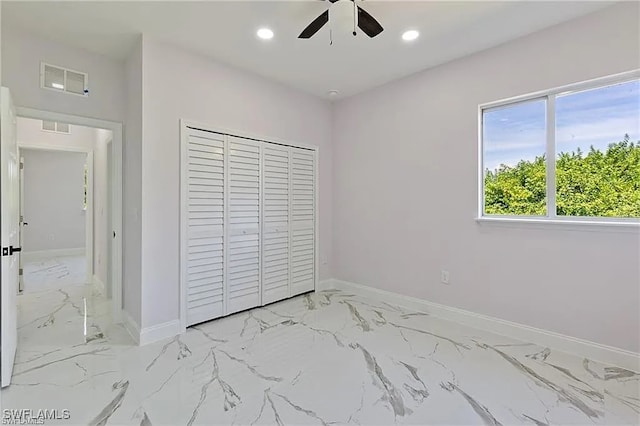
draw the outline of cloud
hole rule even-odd
[[[622,140],[625,134],[629,134],[632,140],[640,140],[640,81],[638,80],[603,88],[564,95],[557,98],[556,121],[556,152],[570,152],[580,148],[585,152],[593,145],[596,149],[605,149],[609,144]],[[487,111],[483,118],[484,162],[485,168],[495,169],[502,164],[513,166],[522,160],[531,160],[545,152],[546,141],[545,116],[545,102],[538,100]]]

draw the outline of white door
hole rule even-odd
[[[287,298],[290,293],[289,283],[290,267],[289,233],[290,217],[290,148],[266,143],[263,146],[263,185],[262,198],[263,202],[262,211],[263,216],[262,225],[262,305]]]
[[[315,160],[315,152],[310,150],[295,148],[291,148],[291,235],[291,296],[314,290],[315,286]]]
[[[19,248],[19,163],[16,136],[16,118],[14,109],[8,88],[2,87],[0,91],[0,175],[1,227],[1,244],[2,248],[1,267],[1,313],[0,338],[1,352],[0,357],[1,369],[0,378],[2,387],[10,385],[17,344],[17,302],[19,263],[19,252],[13,252]]]
[[[186,326],[210,320],[224,314],[224,229],[225,135],[187,128],[187,142],[183,146],[183,156],[186,160],[186,168],[183,172],[183,202],[184,225],[182,230],[187,241],[180,258],[187,262],[183,267],[183,280],[186,284],[183,295],[186,302]]]
[[[228,136],[228,183],[227,187],[228,207],[227,236],[228,237],[226,287],[227,306],[226,315],[261,305],[260,272],[260,209],[261,143],[255,141],[232,136]]]

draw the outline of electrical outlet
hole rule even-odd
[[[444,284],[450,284],[450,276],[449,271],[445,270],[442,270],[441,273],[441,282]]]

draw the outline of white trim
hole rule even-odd
[[[173,337],[182,333],[182,326],[180,320],[176,319],[168,322],[141,329],[139,335],[139,345],[141,346],[156,342],[168,338]]]
[[[186,316],[187,284],[187,257],[188,253],[187,249],[188,231],[187,221],[188,213],[188,184],[187,180],[188,172],[188,134],[186,126],[181,118],[179,127],[180,139],[180,161],[179,165],[180,187],[180,213],[179,220],[180,224],[179,233],[180,244],[179,269],[180,273],[179,302],[179,313],[180,329],[182,333],[186,332],[186,325],[187,321]],[[226,237],[222,242],[226,244]],[[226,219],[226,210],[223,215]],[[226,272],[226,263],[223,268]],[[223,261],[227,261],[225,255]],[[226,161],[226,150],[224,153]]]
[[[76,256],[85,256],[86,252],[84,246],[79,248],[58,249],[24,252],[22,254],[24,262],[31,262],[44,260],[53,258],[57,257]]]
[[[314,172],[313,176],[314,180],[313,184],[314,192],[314,205],[313,209],[314,219],[314,250],[315,254],[314,259],[315,266],[314,271],[314,291],[319,286],[320,266],[320,252],[319,229],[319,192],[320,194],[319,185],[319,157],[320,159],[319,147],[317,147],[314,154]],[[291,178],[291,182],[293,185],[293,174],[290,174]],[[291,199],[293,195],[293,192],[291,192]],[[292,201],[289,205],[293,205]],[[293,188],[292,184],[291,188]]]
[[[136,321],[129,315],[129,313],[123,310],[121,316],[122,320],[122,324],[136,344],[136,345],[140,345],[140,328]]]
[[[455,322],[466,326],[491,332],[519,340],[553,348],[562,351],[571,353],[597,361],[631,370],[640,372],[640,354],[626,350],[605,345],[513,322],[452,307],[359,284],[334,279],[322,281],[323,284],[333,286],[328,288],[336,288],[391,303],[421,312],[425,312],[437,317]]]
[[[102,294],[106,294],[105,291],[105,285],[102,281],[98,276],[94,274],[92,277],[92,281],[94,285],[99,291]]]
[[[556,99],[553,95],[546,98],[546,145],[545,149],[546,173],[546,201],[547,219],[555,220],[557,216],[557,212],[556,193],[557,189],[556,174]]]
[[[610,232],[640,232],[640,221],[634,221],[606,222],[595,220],[578,220],[566,219],[559,217],[553,220],[544,218],[501,216],[485,216],[476,218],[476,222],[481,225],[491,225],[518,228],[528,228],[547,229],[552,228],[570,230]]]
[[[19,167],[19,206],[20,213],[19,214],[19,246],[24,248],[24,177],[24,158],[18,147],[18,154],[20,166]],[[18,289],[21,294],[24,290],[24,257],[21,253],[19,256],[19,278]]]
[[[86,157],[87,173],[87,197],[85,215],[85,227],[86,267],[87,281],[92,281],[94,265],[93,259],[94,249],[94,196],[94,160],[93,151],[88,152]]]
[[[543,98],[550,96],[562,95],[574,92],[578,92],[591,89],[627,82],[635,79],[640,78],[640,69],[629,71],[579,82],[561,86],[545,90],[538,91],[522,95],[485,103],[479,105],[480,111],[485,110],[534,99],[537,98]]]
[[[112,215],[112,231],[116,234],[112,242],[112,280],[111,284],[113,309],[113,319],[115,323],[121,322],[123,285],[122,264],[122,253],[123,229],[122,222],[123,218],[122,197],[123,184],[122,180],[123,162],[123,127],[121,123],[85,117],[21,107],[16,107],[17,116],[41,120],[59,121],[74,125],[112,130],[112,157],[113,165],[111,178],[112,182],[112,201],[111,205]]]
[[[19,149],[37,150],[58,151],[67,152],[88,153],[94,151],[87,147],[79,147],[59,145],[30,143],[28,144],[20,143],[18,140],[18,145]]]
[[[220,126],[201,123],[190,120],[180,119],[181,126],[191,127],[202,130],[221,134],[229,136],[235,136],[241,138],[282,145],[305,149],[313,151],[318,151],[318,146],[288,141],[273,137],[266,137],[262,135],[258,135],[247,132],[225,128]]]

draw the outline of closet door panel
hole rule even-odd
[[[289,238],[290,214],[290,148],[266,143],[263,146],[263,208],[262,275],[262,305],[287,298],[290,294],[289,264],[290,248]]]
[[[233,313],[254,307],[259,306],[261,301],[260,284],[260,246],[261,242],[260,227],[260,218],[261,214],[260,198],[261,144],[255,141],[229,136],[228,141],[228,181],[227,190],[228,210],[227,233],[228,240],[227,251],[227,273],[226,280],[227,314]]]
[[[220,134],[188,129],[186,153],[187,157],[186,184],[186,231],[187,235],[186,262],[186,317],[187,325],[192,325],[224,315],[224,187],[225,181],[224,176],[225,136]]]
[[[290,238],[291,250],[290,264],[291,296],[314,290],[315,286],[315,183],[315,151],[296,148],[291,148],[291,234]]]

